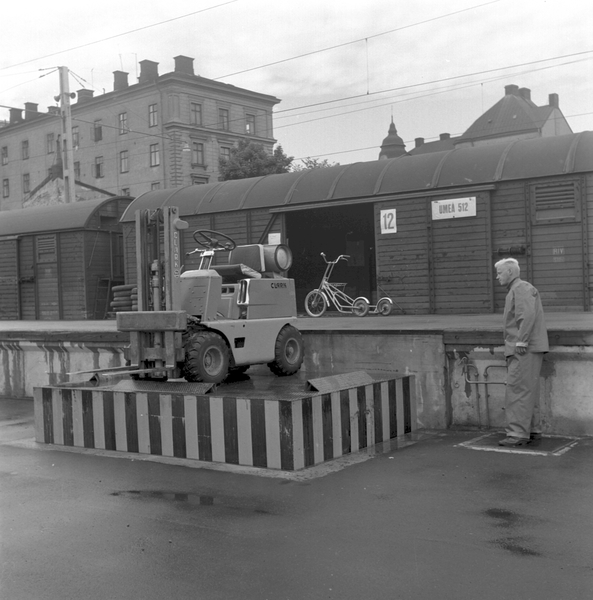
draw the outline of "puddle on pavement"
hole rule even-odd
[[[148,490],[142,491],[138,490],[113,491],[109,494],[115,497],[143,501],[161,501],[170,503],[174,506],[191,509],[201,507],[210,507],[215,506],[232,510],[249,512],[260,515],[272,515],[275,513],[259,505],[254,506],[244,499],[227,497],[216,497],[211,495],[177,492],[172,492]]]
[[[510,535],[505,537],[491,540],[490,543],[515,555],[520,556],[527,556],[538,557],[543,555],[540,552],[530,547],[530,542],[531,538],[527,536]],[[519,527],[532,519],[520,514],[507,509],[499,508],[491,508],[483,511],[484,515],[492,519],[491,523],[493,527],[500,529],[507,529],[511,530]]]
[[[113,492],[109,495],[118,497],[144,499],[148,500],[152,499],[183,503],[187,503],[202,506],[213,506],[215,503],[215,499],[213,496],[174,492],[148,491],[128,490],[130,491]]]

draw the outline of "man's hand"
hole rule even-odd
[[[527,352],[527,347],[523,346],[518,346],[518,344],[515,348],[515,353],[521,356],[525,355]]]

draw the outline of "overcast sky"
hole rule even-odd
[[[440,133],[461,134],[476,118],[501,98],[508,83],[530,88],[536,105],[547,105],[550,92],[559,94],[560,106],[574,132],[593,129],[593,9],[590,0],[306,0],[177,0],[170,2],[139,0],[102,0],[98,3],[65,0],[17,4],[13,2],[3,7],[0,64],[0,105],[24,108],[24,102],[35,102],[45,112],[60,88],[56,66],[67,66],[71,71],[70,90],[93,89],[96,95],[113,90],[113,70],[128,71],[130,84],[136,82],[141,59],[157,61],[161,75],[174,70],[174,55],[193,56],[196,74],[278,97],[275,118],[275,137],[290,157],[316,157],[343,164],[376,159],[392,115],[399,134],[411,150],[414,138],[437,139]],[[8,119],[8,108],[0,108],[0,119]]]

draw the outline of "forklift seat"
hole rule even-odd
[[[239,280],[251,278],[260,278],[263,276],[259,272],[244,264],[234,264],[230,265],[221,265],[211,266],[210,268],[218,273],[223,279],[222,284],[234,284],[239,283]]]

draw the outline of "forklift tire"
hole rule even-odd
[[[185,347],[185,361],[183,367],[183,375],[188,382],[220,383],[227,377],[229,370],[229,349],[223,337],[213,331],[198,331],[189,338]]]
[[[285,325],[280,331],[277,337],[275,345],[275,359],[267,365],[273,373],[278,376],[287,376],[296,373],[300,368],[302,364],[304,356],[304,345],[301,333],[296,328],[291,325]]]

